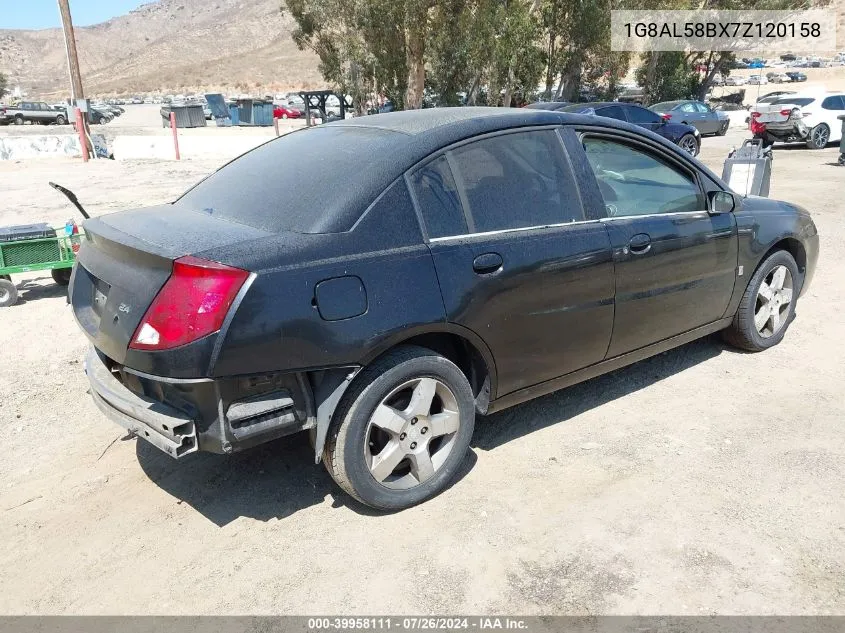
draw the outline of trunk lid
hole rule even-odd
[[[209,213],[191,211],[171,205],[118,213],[88,220],[84,223],[85,239],[78,254],[69,294],[75,317],[83,330],[99,350],[119,363],[123,363],[130,340],[147,309],[171,274],[174,260],[183,256],[269,236],[265,231],[213,217]]]

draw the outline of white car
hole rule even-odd
[[[756,105],[751,115],[751,130],[755,138],[763,139],[764,144],[802,142],[812,149],[823,149],[828,143],[841,141],[843,122],[837,118],[845,114],[845,92],[786,95],[770,103]]]
[[[726,79],[725,84],[727,86],[739,86],[744,85],[748,83],[747,78],[740,76],[730,76]]]
[[[768,84],[768,79],[763,75],[755,74],[748,77],[748,85],[764,85]]]

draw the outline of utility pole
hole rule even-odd
[[[72,106],[78,109],[84,98],[84,94],[76,44],[69,4],[69,0],[58,0],[58,4],[65,41],[71,84]],[[77,116],[77,121],[81,123],[81,127],[78,131],[83,142],[82,147],[87,161],[87,143],[83,140],[90,137],[86,109],[81,116]]]
[[[58,4],[60,13],[65,41],[71,81],[72,97],[74,101],[84,99],[84,95],[82,83],[75,38],[69,5],[69,0],[58,0]]]

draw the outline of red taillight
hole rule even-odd
[[[187,255],[175,261],[171,275],[151,304],[135,332],[129,346],[134,349],[149,350],[165,350],[184,345],[219,330],[237,294],[250,274],[246,271]]]
[[[672,116],[672,115],[668,113],[664,113],[660,115],[664,121],[668,121],[671,120]]]
[[[790,116],[792,111],[789,109],[782,109],[780,112],[781,115],[786,116]]]

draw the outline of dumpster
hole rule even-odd
[[[841,115],[837,117],[842,123],[842,134],[840,142],[840,156],[838,161],[840,165],[845,165],[845,115]]]
[[[162,121],[162,127],[170,127],[170,112],[176,113],[176,128],[183,128],[206,127],[206,120],[202,104],[180,105],[171,105],[164,105],[160,110]]]
[[[772,167],[772,155],[771,146],[765,149],[762,139],[746,139],[740,148],[730,153],[724,164],[722,178],[732,190],[743,196],[754,195],[767,197],[769,193]]]
[[[269,126],[273,125],[273,106],[272,102],[256,99],[239,99],[237,102],[239,122],[237,124],[244,126]],[[236,124],[234,120],[232,124]]]

